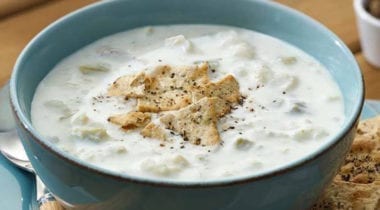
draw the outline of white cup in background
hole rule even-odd
[[[356,15],[359,32],[361,46],[364,56],[369,63],[375,66],[380,68],[380,19],[373,16],[365,9],[365,5],[367,5],[368,0],[354,0],[354,8]]]

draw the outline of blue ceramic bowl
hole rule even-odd
[[[100,209],[166,209],[211,210],[222,209],[227,210],[262,209],[307,209],[312,205],[336,172],[353,139],[355,128],[363,102],[363,94],[364,90],[362,76],[353,56],[341,40],[323,26],[304,15],[293,10],[269,1],[239,0],[163,0],[159,1],[147,0],[127,0],[125,1],[104,1],[85,8],[64,17],[47,28],[34,38],[24,50],[17,61],[11,80],[11,98],[18,126],[18,131],[30,159],[37,173],[53,193],[67,203],[83,207],[90,206]],[[53,145],[47,141],[34,129],[30,119],[31,104],[36,87],[45,76],[59,61],[84,46],[102,37],[139,26],[177,23],[202,23],[231,25],[255,30],[276,37],[294,45],[305,51],[325,65],[339,85],[344,95],[345,113],[346,119],[344,125],[328,143],[308,156],[280,168],[252,176],[199,183],[194,182],[188,183],[169,181],[151,180],[109,171],[88,164],[60,151]]]

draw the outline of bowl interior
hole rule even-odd
[[[41,139],[41,135],[34,130],[30,120],[30,114],[31,104],[36,87],[48,72],[62,59],[84,46],[102,37],[122,31],[145,25],[155,25],[183,23],[199,23],[231,25],[255,30],[283,40],[305,51],[323,64],[329,71],[338,84],[344,96],[345,112],[346,119],[342,130],[338,132],[334,139],[326,145],[303,159],[289,165],[296,164],[314,156],[324,150],[341,136],[356,119],[362,106],[363,90],[362,76],[354,58],[345,45],[333,34],[321,25],[301,14],[285,7],[269,1],[239,0],[187,0],[183,1],[167,0],[156,1],[148,0],[129,0],[127,1],[104,1],[69,15],[50,26],[38,35],[24,50],[17,62],[12,76],[11,87],[11,96],[18,115],[26,127]],[[55,147],[44,141],[48,146]]]

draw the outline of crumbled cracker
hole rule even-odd
[[[109,121],[115,124],[120,125],[121,125],[123,129],[130,130],[128,129],[133,129],[146,126],[150,121],[151,119],[151,115],[150,113],[146,113],[133,111],[125,114],[122,114],[109,117],[108,120]]]
[[[174,131],[178,133],[182,136],[184,140],[196,145],[213,145],[219,142],[220,140],[219,134],[216,126],[217,120],[217,114],[215,110],[215,104],[217,100],[216,98],[206,98],[206,97],[193,104],[179,110],[166,114],[160,118],[161,122],[169,129]]]
[[[141,74],[133,75],[128,75],[120,77],[109,87],[108,91],[108,95],[111,96],[116,96],[135,97],[140,97],[144,96],[145,92],[145,86],[149,84],[151,80],[147,77],[146,77],[144,73],[139,73]]]
[[[157,125],[152,122],[145,127],[141,130],[140,134],[145,137],[153,138],[165,141],[167,137],[165,132],[163,128]]]
[[[181,67],[160,66],[155,69],[150,75],[152,82],[149,87],[146,88],[144,97],[138,99],[137,109],[140,111],[149,112],[156,112],[174,110],[187,106],[191,103],[191,89],[193,86],[205,84],[209,81],[207,72],[208,68],[208,64],[203,64],[199,66]]]
[[[213,99],[215,102],[214,108],[218,118],[219,118],[230,112],[231,108],[232,105],[228,102],[222,99],[217,97],[213,97]],[[199,93],[193,93],[193,100],[192,98],[193,103],[200,100],[200,99],[205,98],[205,96]]]
[[[216,113],[218,118],[219,118],[229,113],[231,109],[231,104],[226,101],[216,97],[213,97],[215,102],[214,106],[215,110]]]
[[[209,83],[208,70],[208,63],[202,63],[204,64],[193,66],[185,66],[173,67],[166,65],[162,66],[158,66],[150,75],[151,77],[156,79],[159,83],[159,86],[168,90],[172,90],[171,85],[175,88],[185,88],[188,86],[194,86]]]
[[[181,90],[174,90],[172,91],[164,92],[160,92],[156,94],[147,94],[146,96],[142,97],[137,100],[137,107],[138,111],[145,112],[159,112],[163,111],[176,110],[191,104],[191,97],[189,94],[185,93]]]
[[[215,97],[219,99],[216,103],[215,108],[219,118],[230,112],[231,108],[234,104],[238,103],[241,97],[239,90],[239,85],[235,78],[230,74],[219,81],[215,83],[210,82],[204,85],[197,87],[193,89],[193,102],[201,99],[204,97]]]
[[[140,113],[170,111],[161,118],[161,122],[168,128],[182,135],[185,141],[189,141],[194,144],[211,145],[216,144],[220,140],[216,125],[218,119],[231,111],[231,107],[237,103],[241,98],[239,90],[239,84],[232,75],[228,75],[219,81],[214,83],[209,80],[208,73],[209,66],[207,62],[200,65],[180,67],[173,67],[166,65],[156,67],[153,72],[148,75],[144,74],[125,76],[118,79],[108,90],[109,95],[123,95],[127,97],[137,98],[137,111]],[[163,128],[150,122],[141,132],[142,136],[166,140],[165,128]],[[126,129],[131,129],[145,126],[149,121],[142,125],[136,125],[135,118],[131,120],[128,115],[114,116],[110,118],[111,122],[122,125]]]
[[[235,103],[239,102],[240,98],[239,85],[235,78],[231,75],[227,75],[226,77],[215,83],[210,82],[205,85],[201,86],[195,90],[198,94],[202,95],[205,97],[217,97],[222,99],[230,103]]]

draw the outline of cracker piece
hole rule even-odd
[[[362,209],[371,210],[380,209],[380,116],[359,123],[356,136],[353,143],[350,151],[346,158],[344,163],[339,172],[334,179],[332,183],[325,191],[322,197],[318,203],[312,208],[316,210],[323,209]]]
[[[218,118],[219,118],[229,113],[231,109],[231,104],[226,101],[220,98],[214,97],[213,96],[215,112]]]
[[[185,93],[181,90],[174,90],[166,92],[161,92],[155,95],[149,94],[137,100],[137,110],[143,112],[155,112],[155,113],[163,111],[176,110],[191,104],[191,95]]]
[[[218,117],[221,117],[230,112],[232,106],[237,103],[240,99],[239,85],[235,78],[230,74],[219,81],[215,83],[210,82],[205,85],[200,86],[193,88],[193,101],[197,101],[205,97],[215,97],[219,99],[216,103],[216,112],[218,113]]]
[[[150,75],[152,81],[147,89],[144,97],[138,99],[137,108],[139,111],[148,112],[158,112],[163,111],[176,110],[191,104],[192,100],[191,90],[193,86],[206,84],[209,80],[207,70],[208,72],[208,64],[203,64],[199,66],[181,67],[159,66]]]
[[[214,97],[215,99],[215,112],[218,118],[223,116],[227,114],[231,111],[231,107],[230,103],[229,103],[226,101],[220,98]]]
[[[215,101],[215,111],[217,115],[218,119],[219,118],[229,113],[231,109],[231,105],[229,102],[217,97],[213,97]],[[205,98],[205,96],[198,92],[195,92],[191,95],[193,96],[192,99],[193,102],[199,101],[200,99]]]
[[[335,177],[335,180],[342,181],[348,181],[358,183],[371,183],[376,180],[380,180],[380,117],[375,118],[360,122],[357,130],[357,134],[353,143],[350,151],[345,160],[344,164],[340,170],[338,176]]]
[[[240,98],[239,85],[235,78],[231,75],[227,75],[226,77],[215,83],[210,82],[205,85],[201,86],[195,90],[199,95],[198,98],[199,96],[208,97],[217,97],[222,99],[232,104],[239,102]]]
[[[162,66],[158,66],[150,75],[150,76],[158,81],[157,85],[169,91],[173,89],[180,89],[185,88],[183,89],[190,88],[187,86],[195,86],[205,84],[209,82],[208,71],[208,66],[205,62],[204,64],[193,66],[183,66],[173,67],[166,65]]]
[[[346,210],[350,209],[355,210],[375,210],[380,208],[380,187],[379,183],[364,184],[360,184],[349,182],[338,181],[333,183],[325,190],[324,197],[319,202],[312,207],[312,210]]]
[[[146,113],[133,111],[125,114],[123,114],[117,115],[109,117],[108,120],[109,121],[112,123],[119,125],[121,125],[123,129],[128,130],[143,127],[147,125],[150,121],[151,119],[151,115],[150,113]]]
[[[216,98],[208,98],[206,97],[193,104],[179,110],[164,115],[160,120],[167,128],[174,131],[178,133],[183,137],[184,141],[188,141],[193,144],[198,145],[213,145],[218,143],[220,139],[216,124],[217,122],[217,114],[215,110]]]
[[[376,150],[368,152],[368,148],[373,148],[375,146],[371,140],[360,140],[354,142],[351,152],[347,156],[343,165],[339,172],[339,175],[334,179],[341,181],[348,181],[358,183],[371,183],[376,180],[380,178],[377,169],[380,165],[379,157],[380,153]],[[377,140],[380,141],[380,139]]]
[[[145,90],[145,86],[150,83],[150,78],[146,77],[144,73],[140,73],[136,75],[128,75],[120,77],[109,87],[108,91],[108,95],[111,96],[116,96],[135,97],[140,97],[144,96]]]
[[[357,131],[357,135],[362,137],[366,137],[372,139],[376,138],[380,138],[380,116],[373,118],[360,122]],[[380,147],[380,144],[378,144],[378,147]]]
[[[145,137],[153,138],[165,141],[167,138],[166,134],[163,128],[157,125],[152,122],[145,127],[141,130],[140,134]]]

